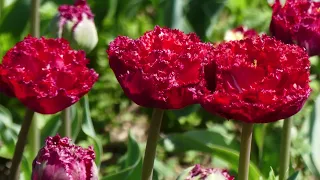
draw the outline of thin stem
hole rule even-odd
[[[28,147],[30,150],[30,156],[31,158],[35,158],[40,148],[40,131],[38,127],[38,122],[37,115],[35,114],[33,119],[31,125],[28,135]],[[40,13],[39,15],[40,0],[32,0],[31,2],[32,7],[31,16],[31,29],[30,29],[32,36],[37,37],[41,36],[40,35]]]
[[[241,138],[241,142],[240,153],[238,169],[238,180],[248,180],[249,172],[250,159],[251,145],[252,138],[253,124],[251,123],[243,123],[242,127]]]
[[[282,131],[280,155],[280,165],[279,180],[283,180],[287,179],[289,167],[290,159],[290,152],[291,138],[290,134],[291,132],[292,122],[292,118],[289,118],[285,120],[284,121],[283,127]]]
[[[155,157],[156,153],[157,142],[160,130],[164,110],[160,109],[154,109],[153,111],[150,128],[149,129],[148,137],[146,147],[144,159],[143,163],[142,176],[142,180],[151,180],[152,178],[154,162]]]
[[[69,107],[65,109],[61,112],[62,128],[62,135],[66,137],[70,137],[71,138],[72,133],[71,124],[72,126],[71,117],[71,107]]]
[[[38,126],[38,122],[37,115],[35,114],[33,119],[31,125],[28,135],[28,147],[30,151],[30,156],[33,158],[35,158],[40,148],[40,132]]]
[[[12,164],[10,170],[9,179],[14,180],[14,179],[18,179],[19,173],[18,169],[21,161],[22,159],[24,148],[25,147],[27,138],[28,132],[32,123],[34,112],[28,109],[27,109],[25,113],[25,116],[18,136],[18,140],[16,145],[12,161]]]
[[[31,19],[31,32],[32,36],[37,37],[41,36],[40,35],[40,17],[39,10],[40,4],[40,0],[32,0],[32,4]]]

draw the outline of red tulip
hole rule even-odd
[[[226,118],[231,119],[240,120],[249,123],[265,123],[275,121],[292,116],[300,110],[310,94],[309,77],[310,64],[307,53],[301,48],[295,45],[287,45],[270,37],[264,35],[237,41],[231,41],[217,45],[214,51],[214,60],[204,66],[206,84],[205,89],[206,93],[202,99],[201,105],[208,111]]]
[[[201,92],[198,87],[201,83],[203,72],[202,63],[211,57],[210,55],[213,48],[212,45],[201,43],[198,37],[194,34],[185,34],[180,31],[156,26],[153,30],[146,33],[137,40],[133,40],[127,37],[121,36],[117,37],[110,45],[107,51],[109,58],[109,63],[125,93],[128,97],[136,103],[142,106],[165,109],[178,109],[198,102]]]
[[[93,84],[97,81],[98,75],[95,71],[86,67],[89,61],[86,59],[84,51],[77,51],[71,49],[68,42],[62,39],[51,39],[41,38],[39,39],[29,36],[22,41],[18,43],[6,53],[0,66],[0,91],[4,92],[9,95],[14,96],[20,100],[25,105],[33,111],[45,114],[52,114],[62,110],[70,106],[75,103],[92,88]]]
[[[287,0],[283,7],[280,2],[280,0],[276,0],[272,7],[273,8],[272,21],[271,19],[270,30],[271,34],[280,40],[286,43],[295,43],[302,47],[306,48],[309,55],[320,55],[320,15],[319,11],[320,7],[320,2],[315,2],[311,0]]]

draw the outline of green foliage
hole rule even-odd
[[[141,179],[141,174],[142,162],[140,150],[139,146],[135,139],[133,138],[131,134],[129,134],[128,143],[128,149],[125,159],[124,166],[123,166],[121,171],[118,172],[107,176],[102,178],[102,180],[117,180],[121,179],[126,180],[130,180]]]

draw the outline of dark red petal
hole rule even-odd
[[[320,55],[320,42],[319,44],[320,36],[320,2],[316,2],[308,0],[287,0],[283,7],[279,1],[277,1],[272,5],[273,11],[272,18],[270,26],[270,33],[278,39],[286,43],[295,43],[302,47],[306,48],[309,55]]]
[[[244,121],[250,123],[262,123],[271,122],[288,117],[298,112],[302,107],[310,93],[309,78],[310,63],[308,59],[308,56],[304,50],[295,45],[288,45],[264,35],[237,41],[231,41],[217,45],[213,53],[214,59],[205,65],[205,95],[202,100],[201,105],[208,111],[222,116],[228,119],[232,119]]]
[[[210,59],[209,55],[213,47],[209,44],[201,43],[198,37],[194,34],[185,34],[180,31],[156,26],[152,31],[146,32],[143,36],[136,40],[132,40],[127,37],[120,36],[111,42],[107,51],[110,65],[116,76],[126,95],[136,103],[142,106],[166,109],[178,109],[198,102],[199,97],[202,92],[197,88],[201,82],[203,74],[202,63]]]
[[[78,101],[78,100],[92,88],[93,84],[97,81],[98,75],[95,71],[87,68],[86,66],[88,62],[83,51],[72,50],[69,45],[68,42],[62,39],[47,39],[43,38],[39,39],[28,36],[22,41],[18,43],[6,53],[0,66],[0,77],[1,91],[9,95],[17,97],[21,102],[34,111],[45,114],[52,114],[62,110]]]

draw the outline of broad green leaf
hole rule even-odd
[[[298,179],[300,172],[298,171],[294,172],[287,180],[298,180]]]
[[[191,25],[194,30],[197,34],[199,36],[203,39],[205,39],[207,29],[212,22],[211,22],[217,14],[224,6],[226,2],[226,0],[190,0],[188,5],[187,6],[186,10],[186,14],[188,21]]]
[[[136,141],[129,132],[128,143],[128,150],[126,156],[125,164],[125,168],[118,172],[102,178],[101,180],[134,180],[141,179],[141,175],[142,161],[141,155],[138,143]]]
[[[171,148],[170,150],[174,152],[185,152],[190,150],[194,150],[202,152],[209,153],[218,158],[225,160],[229,164],[230,168],[236,171],[237,171],[238,168],[239,154],[237,151],[231,149],[227,146],[223,146],[222,144],[214,144],[214,140],[209,144],[204,141],[200,140],[204,137],[197,137],[188,135],[188,133],[183,133],[185,134],[174,134],[170,135],[164,139],[163,138],[163,143],[166,144],[171,144]],[[252,163],[250,163],[249,172],[249,179],[257,179],[262,176],[262,175],[256,166]]]
[[[23,172],[22,175],[23,175],[22,177],[26,180],[30,179],[32,172],[31,166],[32,162],[32,160],[30,161],[24,156],[23,156],[21,165],[22,171]]]
[[[92,122],[90,111],[88,95],[86,95],[80,100],[83,110],[83,114],[84,120],[82,124],[82,131],[93,140],[95,153],[96,157],[95,161],[98,168],[100,167],[101,159],[102,153],[103,155],[101,142],[100,140],[96,135]]]
[[[21,36],[29,20],[30,14],[30,0],[19,0],[12,4],[11,6],[4,9],[4,15],[0,22],[1,23],[0,28],[0,33],[4,33],[7,32],[12,34],[16,39],[20,39]]]
[[[176,29],[179,29],[183,31],[187,31],[186,25],[184,12],[183,11],[187,1],[183,0],[172,0],[168,1],[164,1],[165,5],[164,11],[165,21],[165,25],[168,27]]]
[[[59,129],[59,128],[61,125],[60,117],[57,115],[52,116],[50,119],[49,119],[41,130],[41,141],[40,139],[41,146],[43,146],[45,142],[45,139],[49,136],[55,136]]]
[[[271,170],[270,170],[268,179],[266,180],[277,180],[278,178],[275,174],[273,169],[274,168],[270,167]]]
[[[268,124],[255,124],[254,129],[254,134],[253,132],[255,142],[256,142],[259,152],[259,163],[262,160],[263,154],[264,139],[266,134],[266,129]]]
[[[311,145],[311,154],[307,154],[303,155],[303,159],[309,169],[313,174],[315,176],[319,178],[320,176],[320,145],[318,139],[318,138],[320,134],[320,120],[319,122],[320,114],[320,96],[319,94],[313,105],[313,108],[311,113],[310,113],[309,117],[307,117],[304,123],[304,128],[301,130],[310,136],[308,138]]]

